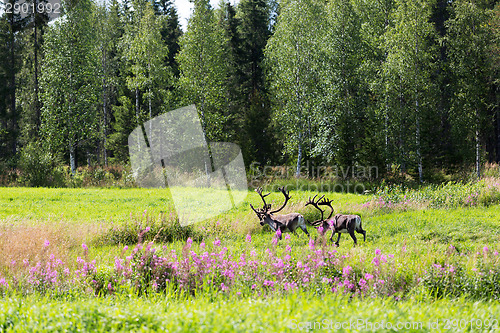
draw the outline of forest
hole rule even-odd
[[[54,18],[45,10],[26,13],[11,11],[20,0],[4,0],[0,21],[0,174],[28,173],[41,169],[46,174],[63,165],[73,174],[82,166],[127,165],[129,158],[127,139],[132,130],[152,118],[185,105],[196,104],[208,141],[235,142],[241,147],[246,165],[290,165],[299,172],[305,164],[350,167],[377,167],[380,173],[395,172],[408,175],[418,182],[430,181],[437,172],[467,169],[479,177],[485,162],[500,162],[500,3],[492,0],[242,0],[235,4],[222,0],[214,9],[208,0],[196,0],[185,31],[181,27],[173,0],[110,0],[102,3],[91,0],[69,0],[61,3],[61,14]],[[48,0],[21,0],[36,5],[48,4]]]

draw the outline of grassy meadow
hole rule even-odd
[[[298,229],[297,235],[285,234],[280,242],[270,230],[261,227],[249,204],[261,206],[260,196],[250,191],[245,202],[236,208],[202,223],[181,227],[176,218],[168,189],[135,189],[89,188],[82,189],[0,188],[0,331],[30,332],[39,331],[204,331],[208,332],[325,330],[352,331],[494,331],[500,319],[500,205],[500,184],[497,178],[488,178],[478,182],[463,184],[451,183],[414,190],[398,186],[383,186],[370,194],[322,193],[332,200],[336,212],[360,214],[367,234],[366,244],[358,234],[358,247],[347,234],[343,234],[338,248],[309,225],[310,239]],[[304,203],[317,192],[291,190],[290,204],[283,212],[299,211],[308,220],[318,219],[319,213]],[[283,195],[274,191],[267,201],[279,206]]]

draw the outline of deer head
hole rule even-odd
[[[259,209],[255,209],[250,203],[250,206],[260,220],[260,224],[263,226],[267,223],[275,232],[281,223],[273,218],[273,213],[274,214],[280,211],[285,207],[288,202],[290,198],[289,193],[285,187],[280,187],[279,190],[284,196],[285,200],[281,207],[275,210],[271,210],[271,204],[266,204],[265,198],[271,193],[263,194],[262,192],[262,188],[258,187],[255,191],[259,194],[263,202],[263,207]]]

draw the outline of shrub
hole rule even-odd
[[[22,174],[20,180],[20,182],[30,186],[40,187],[41,186],[52,187],[63,186],[63,176],[57,167],[60,163],[60,160],[58,156],[45,149],[39,142],[32,142],[22,148],[19,163]]]
[[[185,226],[181,226],[177,217],[173,214],[167,215],[162,213],[157,219],[149,217],[145,212],[140,220],[131,216],[131,221],[116,226],[112,226],[102,235],[95,240],[95,243],[106,245],[115,245],[119,244],[130,245],[154,240],[158,242],[166,243],[178,240],[184,241],[191,237],[196,240],[200,240],[203,236],[196,232],[192,225]]]

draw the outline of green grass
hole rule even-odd
[[[174,210],[169,189],[150,189],[134,188],[130,189],[96,188],[80,188],[76,189],[66,188],[55,189],[49,188],[0,187],[0,219],[27,220],[61,220],[84,222],[111,221],[126,221],[130,219],[130,214],[141,215],[146,209],[150,215],[157,215],[161,212],[169,213]],[[244,202],[234,209],[221,215],[221,219],[237,217],[251,213],[248,204],[261,205],[260,197],[252,191]],[[337,206],[364,202],[368,197],[360,195],[332,193],[330,196]],[[308,197],[317,194],[313,192],[292,193],[292,204],[305,201]],[[283,196],[279,193],[273,193],[268,199],[268,203],[281,204]]]
[[[31,294],[27,295],[8,294],[0,298],[0,331],[32,332],[57,331],[204,331],[208,332],[257,331],[289,332],[290,325],[327,320],[342,322],[363,320],[375,323],[420,322],[423,328],[399,330],[428,332],[438,319],[438,331],[488,331],[469,320],[500,319],[500,303],[485,296],[481,299],[457,295],[441,297],[416,290],[406,295],[399,301],[394,298],[352,298],[326,294],[311,290],[277,296],[239,296],[234,290],[229,294],[209,292],[187,297],[169,292],[142,297],[126,292],[110,297],[93,297],[72,293],[63,296]],[[97,261],[98,268],[112,267],[115,257],[122,257],[122,244],[91,241],[110,234],[106,226],[114,225],[118,233],[126,231],[136,233],[132,226],[138,223],[143,227],[160,222],[160,212],[172,213],[173,207],[169,191],[164,189],[115,189],[95,188],[73,189],[21,188],[0,188],[0,239],[18,226],[29,226],[34,232],[11,237],[19,243],[36,244],[31,247],[18,246],[20,250],[0,245],[0,275],[8,276],[10,259],[22,260],[24,255],[35,258],[40,255],[39,245],[47,238],[51,241],[50,249],[64,253],[68,262],[82,255],[81,241],[91,244],[88,257]],[[494,204],[432,208],[418,204],[404,208],[370,207],[363,204],[377,200],[375,196],[329,193],[328,197],[334,201],[335,212],[356,213],[362,216],[364,228],[367,232],[367,241],[355,248],[348,234],[341,235],[339,254],[347,257],[342,263],[360,271],[370,268],[370,262],[376,249],[395,256],[394,268],[410,282],[417,276],[425,276],[425,270],[433,264],[453,263],[465,270],[463,276],[474,276],[474,269],[483,262],[481,253],[483,246],[500,251],[500,206]],[[266,257],[273,235],[260,226],[249,205],[260,206],[262,202],[256,193],[250,192],[243,204],[202,224],[195,224],[192,231],[208,244],[216,238],[235,256],[249,252],[251,246],[244,241],[248,232],[252,234],[252,246],[260,261]],[[318,213],[312,207],[303,207],[307,199],[317,193],[305,191],[292,191],[290,205],[284,212],[299,211],[309,220],[317,219]],[[277,254],[283,254],[288,243],[295,259],[305,256],[308,250],[308,238],[299,231],[298,236],[279,243],[276,248]],[[175,250],[180,254],[186,243],[180,238],[165,244],[165,251]],[[73,227],[83,225],[90,229],[97,224],[105,226],[100,231],[83,236]],[[442,189],[423,189],[426,197],[443,198]],[[267,199],[268,203],[280,206],[283,196],[274,191]],[[458,322],[449,321],[450,329],[446,329],[447,320],[462,320],[462,329],[452,326]],[[194,241],[192,251],[201,252],[200,241]],[[313,238],[318,237],[313,228],[309,228]],[[55,231],[41,235],[43,229]],[[450,253],[451,244],[456,250]],[[471,192],[465,186],[464,193]],[[461,191],[459,186],[452,191]]]
[[[95,188],[78,189],[28,188],[20,187],[16,188],[0,188],[0,219],[5,219],[56,220],[64,220],[84,222],[109,221],[124,221],[129,218],[129,213],[140,214],[145,210],[157,213],[172,210],[169,191],[165,189],[117,189]]]
[[[408,325],[401,332],[447,332],[494,331],[485,327],[487,323],[495,324],[500,312],[500,304],[496,302],[470,302],[462,299],[454,300],[445,299],[436,301],[420,300],[396,301],[391,299],[355,300],[339,297],[316,297],[310,294],[294,294],[279,298],[262,298],[252,299],[220,295],[214,298],[202,297],[192,300],[185,300],[162,296],[147,298],[110,298],[98,299],[80,298],[55,300],[50,298],[30,297],[0,299],[0,331],[31,332],[62,332],[71,331],[104,332],[130,331],[141,332],[153,331],[174,332],[287,332],[297,331],[301,328],[316,327],[315,331],[327,331],[327,327],[340,332],[391,331],[379,328],[391,325]],[[368,325],[373,325],[371,331]]]

